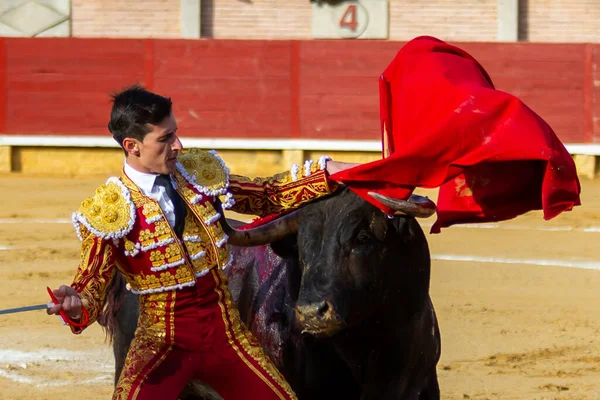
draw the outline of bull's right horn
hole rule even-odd
[[[286,215],[260,226],[246,230],[239,230],[232,227],[224,216],[224,213],[220,202],[215,200],[216,211],[221,215],[221,223],[224,231],[229,237],[228,243],[238,246],[245,247],[249,247],[258,246],[275,242],[282,239],[287,236],[296,233],[298,228],[298,210],[294,211]]]
[[[419,218],[428,218],[436,212],[436,204],[427,197],[412,194],[408,200],[396,199],[374,192],[368,192],[368,195],[372,197],[381,203],[391,208],[399,213]]]

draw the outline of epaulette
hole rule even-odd
[[[227,191],[229,184],[229,171],[224,162],[216,153],[213,149],[209,151],[193,148],[178,156],[178,162],[177,169],[186,180],[197,190],[204,195],[218,197],[220,198],[225,208],[230,208],[234,203],[232,196]]]
[[[134,204],[131,199],[130,193],[126,186],[117,178],[111,176],[106,183],[96,189],[95,195],[84,200],[81,204],[77,212],[73,213],[72,218],[78,237],[83,241],[82,228],[101,238],[108,239],[120,239],[129,233],[132,229],[134,225],[136,216],[136,209]]]

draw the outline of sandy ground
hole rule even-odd
[[[438,235],[428,235],[433,258],[431,292],[439,318],[442,335],[442,356],[438,370],[443,399],[545,399],[600,399],[600,270],[600,261],[595,243],[600,234],[600,181],[583,181],[583,206],[552,221],[544,221],[539,213],[532,213],[502,224],[451,228]],[[89,195],[105,178],[63,179],[13,175],[0,176],[2,203],[0,210],[0,309],[48,302],[45,287],[70,282],[78,257],[78,243],[70,221],[70,214],[84,197]],[[101,329],[97,326],[76,337],[54,317],[47,317],[43,310],[0,317],[0,399],[108,399],[112,391],[112,354]],[[422,224],[427,228],[433,221],[425,220]]]

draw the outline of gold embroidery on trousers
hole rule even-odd
[[[283,376],[264,352],[261,346],[248,329],[241,321],[238,311],[231,297],[229,290],[226,285],[226,279],[221,270],[217,268],[210,270],[217,284],[214,290],[216,291],[219,297],[219,307],[221,308],[222,316],[229,344],[248,367],[267,384],[280,399],[287,399],[279,389],[283,389],[290,399],[297,399],[293,391]],[[262,371],[259,371],[247,358],[244,352],[247,354],[257,363],[262,367]],[[276,382],[279,387],[276,387],[268,378],[263,375],[263,371],[268,375]],[[243,352],[239,349],[237,342],[243,348]]]
[[[140,315],[136,332],[131,344],[119,379],[113,395],[113,400],[126,400],[133,393],[132,399],[136,399],[145,380],[160,364],[169,354],[174,338],[174,308],[176,292],[167,292],[140,296]],[[142,370],[149,370],[145,375],[141,376]]]

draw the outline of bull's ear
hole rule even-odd
[[[380,213],[374,213],[372,217],[371,221],[369,225],[370,230],[377,240],[381,241],[385,240],[387,235],[388,225],[388,218]]]
[[[297,258],[298,254],[297,235],[293,234],[285,237],[284,238],[270,244],[272,249],[275,254],[282,258]]]

